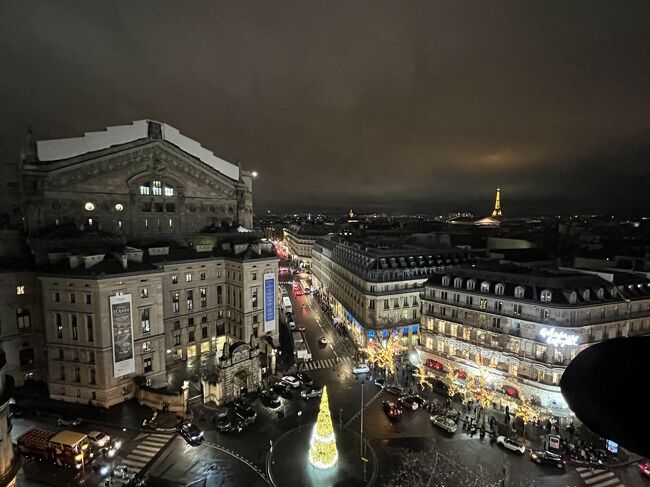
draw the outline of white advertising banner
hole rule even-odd
[[[276,281],[274,273],[265,273],[263,277],[264,287],[264,331],[265,333],[274,331],[276,322]]]
[[[114,377],[117,378],[135,372],[135,365],[133,335],[132,318],[132,299],[131,294],[110,296],[111,321],[114,370]]]

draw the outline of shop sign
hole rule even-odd
[[[578,344],[579,335],[569,334],[563,331],[558,331],[554,328],[543,328],[540,332],[540,334],[545,340],[547,344],[554,346],[562,347],[569,346],[574,346]]]

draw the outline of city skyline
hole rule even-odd
[[[2,4],[2,43],[7,75],[0,82],[0,91],[6,115],[0,123],[0,156],[4,162],[18,159],[28,123],[38,140],[81,136],[85,132],[149,117],[177,127],[222,158],[257,171],[255,211],[312,210],[358,208],[379,211],[440,213],[462,209],[488,215],[495,187],[503,188],[506,215],[569,213],[643,214],[649,211],[643,184],[648,175],[650,90],[648,73],[650,8],[643,1],[615,5],[574,2],[570,5],[506,3],[497,5],[413,4],[407,7],[388,3],[301,6],[263,3],[202,5],[189,10],[174,4],[140,4],[125,9],[101,4],[9,3]]]

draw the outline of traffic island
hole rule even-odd
[[[347,429],[341,431],[335,430],[335,437],[338,456],[336,464],[332,467],[321,469],[314,466],[310,460],[310,451],[313,433],[317,423],[312,423],[297,427],[283,434],[278,440],[274,442],[267,456],[267,472],[272,485],[279,487],[291,487],[307,485],[322,486],[372,486],[377,474],[377,463],[375,453],[371,446],[368,442],[364,442],[364,451],[361,450],[360,437],[357,433]]]

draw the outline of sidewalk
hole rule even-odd
[[[580,423],[575,432],[572,436],[564,429],[557,430],[552,428],[549,432],[545,425],[539,427],[529,422],[525,429],[526,436],[525,443],[528,448],[543,450],[545,446],[545,440],[548,433],[559,434],[566,442],[577,444],[580,439],[587,444],[601,445],[604,450],[603,440],[596,434]],[[507,424],[505,420],[505,410],[489,407],[481,409],[479,425],[485,421],[486,429],[489,430],[489,421],[492,416],[496,419],[496,429],[498,434],[506,436],[513,435],[521,439],[523,427],[523,423],[510,412],[510,420]],[[448,398],[447,395],[430,387],[420,390],[418,382],[403,371],[412,367],[409,363],[404,365],[400,363],[397,367],[395,378],[405,391],[411,393],[418,392],[428,400],[437,402],[443,405]],[[613,468],[628,465],[637,461],[638,457],[622,449],[615,455],[610,453],[606,464],[596,465],[601,468]],[[477,415],[475,410],[471,411],[465,406],[458,402],[453,402],[452,407],[460,416],[461,426],[467,416],[476,420]],[[590,462],[575,460],[570,462],[579,465],[590,465]]]
[[[16,402],[30,411],[34,414],[53,417],[80,417],[84,422],[103,426],[124,428],[135,431],[149,432],[153,430],[160,431],[175,431],[178,424],[176,414],[169,412],[158,412],[155,422],[147,427],[143,427],[143,421],[152,419],[153,412],[152,408],[139,405],[134,398],[107,409],[100,407],[66,402],[52,399],[41,394],[27,392],[17,389],[14,394]]]

